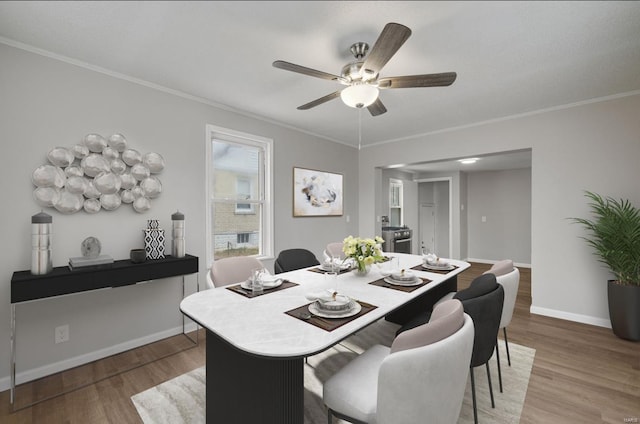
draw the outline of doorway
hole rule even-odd
[[[419,218],[420,244],[421,252],[433,253],[436,252],[436,222],[435,205],[431,204],[421,204],[420,207]]]

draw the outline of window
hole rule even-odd
[[[236,190],[239,199],[251,199],[251,179],[246,177],[241,177],[239,176],[236,181]],[[251,203],[237,203],[235,209],[235,213],[255,213],[255,209]]]
[[[403,185],[402,180],[390,179],[389,182],[389,206],[390,226],[403,226],[403,217],[402,213],[403,201]]]
[[[273,246],[272,234],[273,222],[273,215],[271,197],[272,189],[271,162],[272,140],[209,125],[207,129],[207,189],[209,206],[207,217],[207,257],[209,261],[224,257],[235,256],[250,256],[265,257],[272,256]]]

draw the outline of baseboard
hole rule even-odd
[[[533,314],[566,320],[576,322],[608,328],[611,328],[610,320],[586,315],[570,313],[568,312],[534,306],[530,306],[530,312]]]
[[[23,371],[16,374],[16,385],[31,381],[104,358],[176,335],[182,333],[182,326],[179,326],[153,334],[95,351],[33,369]],[[0,391],[9,390],[11,382],[10,376],[0,377]],[[185,332],[195,331],[198,328],[194,322],[185,323]]]
[[[495,260],[491,260],[472,258],[467,258],[463,261],[470,262],[474,262],[479,263],[490,264],[492,265],[500,261]],[[524,263],[514,262],[514,266],[521,268],[531,268],[531,264]]]

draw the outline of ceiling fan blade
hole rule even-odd
[[[306,75],[328,80],[337,80],[340,78],[336,75],[335,75],[309,68],[291,63],[284,61],[278,60],[274,61],[272,65],[277,68],[294,72],[300,73]]]
[[[456,80],[457,74],[454,72],[449,72],[445,73],[431,74],[415,75],[411,76],[389,77],[378,79],[378,88],[382,89],[397,88],[427,87],[440,86],[449,86]]]
[[[335,92],[330,94],[303,105],[300,106],[296,109],[301,110],[307,110],[314,107],[329,101],[335,98],[340,96],[341,91],[337,91]]]
[[[388,23],[384,28],[382,32],[371,49],[364,62],[363,69],[372,71],[374,74],[378,74],[382,68],[398,50],[411,34],[411,30],[407,27],[403,25],[395,23]]]
[[[378,97],[375,102],[368,106],[367,108],[372,116],[377,116],[387,112],[387,110],[383,103],[381,101],[379,97]]]

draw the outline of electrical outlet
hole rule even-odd
[[[55,328],[55,343],[57,344],[69,341],[69,325],[67,324],[68,325],[63,325]]]

